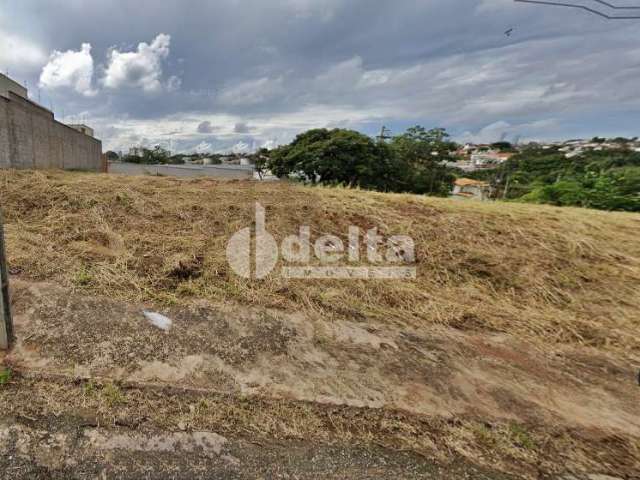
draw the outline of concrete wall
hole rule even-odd
[[[0,95],[3,96],[8,97],[8,93],[11,91],[25,98],[28,98],[28,92],[26,88],[3,74],[0,73]]]
[[[220,165],[204,166],[160,165],[145,165],[132,163],[118,162],[111,162],[108,169],[109,173],[129,175],[156,175],[180,177],[209,177],[232,180],[237,179],[241,180],[254,178],[254,168],[246,166],[224,166]]]
[[[52,112],[12,92],[8,92],[7,97],[0,96],[0,168],[39,169],[48,169],[52,168],[94,171],[103,171],[102,152],[102,145],[100,141],[79,132],[55,120]]]

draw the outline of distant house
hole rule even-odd
[[[454,188],[452,195],[453,198],[477,200],[483,201],[489,199],[491,191],[491,188],[489,184],[485,182],[466,178],[460,178],[455,181]]]
[[[500,163],[507,161],[515,155],[515,153],[511,152],[498,152],[497,154],[496,152],[496,157]]]
[[[494,165],[502,163],[511,158],[515,153],[502,152],[498,152],[491,150],[487,151],[479,152],[471,154],[471,161],[473,165],[479,168],[486,166]]]

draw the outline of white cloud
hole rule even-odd
[[[237,154],[242,153],[248,153],[254,150],[253,146],[248,144],[248,143],[240,141],[233,146],[231,150],[232,152]]]
[[[318,19],[323,22],[328,22],[335,18],[336,10],[339,5],[339,1],[333,0],[287,0],[286,3],[292,11],[295,18],[302,19],[309,19],[311,18]]]
[[[179,91],[182,85],[182,79],[177,76],[171,76],[168,80],[166,85],[167,91],[172,92]]]
[[[263,142],[260,148],[266,148],[267,150],[271,150],[277,147],[278,145],[277,140],[271,139],[270,139]]]
[[[220,94],[218,98],[223,105],[234,106],[247,106],[260,104],[279,96],[285,92],[283,88],[283,77],[273,79],[266,77],[257,79],[245,81],[231,86],[227,86]]]
[[[7,70],[12,71],[16,70],[23,71],[32,68],[39,68],[46,60],[46,54],[38,45],[25,38],[8,33],[0,31],[0,45],[3,45],[0,49],[0,69],[4,72]]]
[[[323,73],[317,77],[316,82],[320,85],[324,85],[330,88],[336,85],[347,85],[349,86],[357,84],[362,78],[364,71],[362,57],[356,56],[350,59],[331,66]]]
[[[481,143],[489,143],[506,140],[514,142],[518,140],[526,141],[535,140],[542,137],[547,137],[553,132],[558,130],[559,124],[556,119],[545,119],[527,123],[514,124],[501,120],[488,125],[475,132],[466,132],[456,139],[462,142]]]
[[[206,153],[210,152],[213,148],[212,144],[204,141],[193,147],[192,151],[196,153]]]
[[[49,58],[48,62],[43,69],[40,76],[40,87],[53,89],[60,88],[72,88],[77,92],[85,96],[94,96],[98,92],[92,88],[92,80],[94,68],[94,64],[91,52],[91,45],[88,43],[83,43],[79,51],[68,50],[66,52],[54,51]]]
[[[205,116],[186,112],[150,119],[139,119],[127,117],[119,118],[92,116],[92,124],[96,129],[96,135],[103,141],[104,150],[127,151],[129,147],[136,145],[152,145],[172,143],[167,147],[178,152],[209,151],[221,153],[233,151],[243,154],[264,146],[269,148],[290,142],[299,133],[312,128],[337,127],[357,128],[363,122],[381,119],[370,116],[370,112],[338,107],[329,107],[321,105],[310,105],[298,111],[278,113],[267,113],[251,116],[250,133],[241,135],[242,142],[239,142],[239,134],[235,132],[237,124],[242,124],[246,119],[240,116],[221,113],[209,114]]]
[[[162,79],[163,71],[161,62],[169,56],[171,36],[164,34],[159,34],[150,45],[144,42],[140,43],[135,52],[121,52],[113,47],[109,54],[108,63],[103,80],[104,86],[111,89],[128,88],[140,88],[147,92],[157,92],[163,89]],[[170,91],[178,89],[181,81],[176,77],[171,77],[166,86]]]
[[[503,12],[508,11],[509,7],[513,7],[513,0],[482,0],[476,7],[476,11],[479,13],[490,13]]]

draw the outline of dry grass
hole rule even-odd
[[[6,415],[43,422],[51,421],[60,426],[62,418],[72,426],[124,426],[140,431],[213,431],[228,437],[247,437],[253,443],[259,445],[288,440],[355,446],[380,446],[401,452],[415,452],[444,464],[463,458],[496,471],[504,471],[522,478],[558,478],[566,472],[595,472],[606,473],[622,478],[635,478],[638,466],[639,447],[635,439],[600,432],[577,430],[560,425],[542,427],[503,421],[488,421],[474,418],[450,419],[406,415],[402,412],[383,409],[364,409],[262,398],[241,398],[170,389],[156,390],[110,384],[70,382],[40,379],[20,378],[22,388],[0,389],[0,404],[6,405]]]
[[[551,343],[578,343],[605,349],[638,351],[637,331],[640,320],[640,215],[501,203],[490,204],[468,203],[406,195],[391,195],[340,189],[307,188],[288,184],[268,184],[48,172],[0,171],[0,201],[5,217],[11,273],[27,279],[54,281],[79,290],[135,301],[186,303],[198,298],[220,303],[237,303],[305,312],[331,318],[366,319],[420,327],[439,324],[466,330],[509,332],[519,337]],[[378,229],[385,235],[411,234],[417,245],[418,278],[414,281],[288,281],[276,277],[248,282],[231,272],[225,257],[226,243],[233,233],[252,224],[255,200],[267,208],[267,228],[278,240],[296,232],[300,225],[310,225],[314,236],[331,232],[346,240],[349,225]]]

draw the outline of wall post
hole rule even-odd
[[[0,350],[7,350],[10,346],[13,340],[13,324],[10,310],[9,291],[9,283],[6,259],[6,255],[4,237],[2,212],[0,210]]]

